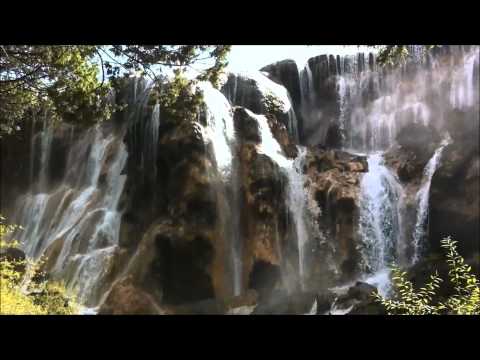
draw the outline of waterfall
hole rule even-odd
[[[364,55],[343,58],[343,71],[338,71],[339,63],[341,68],[342,59],[337,60],[336,70],[328,66],[329,56],[314,57],[317,66],[313,68],[313,75],[308,63],[300,73],[302,105],[302,114],[306,131],[306,142],[313,145],[324,142],[326,134],[325,127],[329,121],[336,121],[340,129],[344,130],[348,148],[363,152],[385,150],[393,144],[399,130],[406,125],[412,123],[420,123],[426,126],[441,126],[446,114],[453,109],[468,111],[473,108],[478,108],[478,77],[474,74],[480,60],[477,46],[464,53],[453,52],[448,59],[442,58],[419,56],[419,49],[414,46],[412,59],[407,64],[395,69],[376,67],[374,54],[370,55],[368,67]],[[320,90],[314,91],[312,84],[317,78],[321,78],[319,86]],[[319,91],[323,93],[322,97],[314,94]],[[335,96],[338,104],[331,104]],[[329,83],[335,83],[335,90]]]
[[[202,90],[207,113],[207,126],[204,130],[204,138],[213,144],[215,158],[219,170],[223,177],[227,178],[230,175],[232,159],[232,154],[231,147],[234,141],[234,132],[233,117],[230,105],[226,98],[208,82],[201,82],[198,87]]]
[[[48,260],[52,262],[51,273],[54,277],[64,280],[68,288],[77,292],[80,303],[95,305],[99,295],[99,289],[105,285],[104,280],[110,270],[109,263],[118,245],[121,214],[117,211],[118,204],[127,176],[121,174],[127,159],[126,148],[121,139],[112,134],[104,138],[100,126],[90,130],[71,147],[68,158],[68,167],[64,182],[50,192],[28,193],[18,199],[15,221],[25,228],[14,235],[23,245],[27,256],[37,258],[50,249],[59,249],[57,255]],[[48,178],[48,168],[44,168],[48,162],[43,161],[41,170],[45,175],[38,180],[45,183]],[[43,133],[41,137],[49,137],[49,133]]]
[[[52,141],[53,137],[53,127],[45,116],[43,124],[43,130],[40,139],[40,160],[39,187],[41,191],[46,189],[48,182],[48,174],[50,162],[51,148]]]
[[[300,87],[302,103],[306,102],[307,104],[311,102],[315,99],[315,92],[313,84],[313,76],[310,67],[309,63],[307,62],[303,70],[299,73],[300,79]]]
[[[271,110],[268,105],[273,105],[275,108],[274,112],[279,112],[280,118],[279,120],[285,122],[288,132],[293,139],[298,142],[299,138],[298,127],[298,121],[290,94],[286,88],[273,81],[268,77],[268,73],[260,71],[244,71],[230,74],[228,86],[224,89],[225,93],[232,105],[243,106],[247,108],[252,106],[251,101],[254,100],[256,109],[251,109],[254,111],[264,113]],[[252,95],[261,97],[252,100]],[[243,87],[238,95],[239,87]],[[273,99],[274,104],[270,104]]]
[[[414,253],[412,259],[412,264],[415,264],[419,259],[422,254],[423,245],[427,230],[428,206],[429,194],[432,177],[438,167],[443,149],[449,142],[448,140],[444,140],[439,148],[434,153],[434,154],[425,167],[423,174],[422,185],[416,194],[417,210],[417,214],[413,237],[413,241]]]
[[[259,125],[262,140],[259,146],[258,152],[266,155],[278,164],[287,177],[288,183],[286,203],[290,213],[293,218],[293,221],[299,256],[299,271],[300,285],[303,290],[306,271],[305,267],[305,246],[308,240],[309,235],[307,223],[307,202],[305,186],[305,178],[303,174],[303,167],[307,151],[306,147],[297,146],[298,154],[294,160],[288,159],[284,156],[282,149],[272,133],[266,117],[262,115],[257,115],[246,110],[250,116],[255,117]]]
[[[402,188],[396,178],[384,164],[381,152],[368,155],[369,170],[363,177],[361,181],[359,233],[360,237],[364,271],[367,276],[367,281],[377,285],[381,293],[387,293],[389,285],[388,272],[388,267],[396,258],[395,248],[399,240],[401,217],[398,202],[403,192]]]
[[[298,156],[290,165],[287,169],[288,181],[288,192],[287,205],[294,219],[294,223],[299,254],[299,274],[302,288],[304,288],[304,280],[306,271],[305,266],[305,246],[308,239],[308,235],[306,221],[306,207],[307,203],[306,194],[304,186],[305,180],[302,169],[304,164],[307,151],[304,147],[298,147]]]
[[[153,108],[151,116],[145,129],[144,142],[144,159],[148,159],[152,163],[153,173],[153,178],[155,179],[157,175],[157,157],[159,136],[160,118],[160,104],[157,102]]]
[[[240,212],[240,196],[239,191],[240,185],[237,171],[238,165],[232,151],[235,147],[235,136],[232,109],[228,101],[222,93],[214,88],[209,82],[200,82],[199,87],[203,93],[207,118],[207,126],[202,129],[204,141],[212,144],[214,156],[221,179],[221,186],[214,189],[220,194],[218,208],[220,216],[221,230],[227,245],[227,261],[232,273],[232,289],[233,295],[240,295],[242,288],[242,253],[239,216]],[[227,195],[227,187],[231,188],[231,195]]]

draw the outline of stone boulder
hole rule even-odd
[[[232,106],[239,106],[247,109],[255,114],[269,115],[276,117],[275,121],[284,126],[291,128],[293,138],[295,130],[298,129],[301,121],[295,121],[296,113],[295,106],[290,99],[287,89],[267,77],[268,73],[252,72],[254,73],[229,74],[227,80],[223,85],[221,91],[229,101]]]
[[[480,156],[477,149],[472,148],[468,149],[464,143],[456,142],[444,148],[439,166],[432,178],[429,202],[429,239],[434,251],[439,252],[441,239],[449,235],[458,242],[458,248],[461,255],[467,258],[480,251],[480,221],[479,217],[480,211]]]
[[[20,249],[16,247],[5,247],[0,249],[0,261],[7,261],[14,264],[13,269],[22,275],[25,271],[26,263],[25,265],[26,256],[24,252]]]
[[[349,315],[356,315],[375,314],[377,315],[386,314],[385,310],[382,305],[377,302],[373,296],[373,294],[377,291],[376,287],[364,282],[358,281],[348,289],[347,293],[338,297],[335,303],[335,307],[341,309],[351,309],[346,313]]]
[[[355,274],[358,254],[356,247],[356,227],[359,208],[360,182],[362,173],[368,170],[368,164],[365,158],[340,151],[318,149],[310,152],[307,156],[305,165],[306,169],[308,192],[311,204],[319,209],[316,221],[319,228],[320,233],[328,234],[329,244],[319,237],[315,253],[319,256],[323,256],[331,251],[332,262],[336,264],[336,268],[341,269],[340,273],[348,279]],[[319,278],[313,283],[319,283],[321,278],[325,278],[325,274],[333,272],[324,260],[319,257],[317,261],[313,261],[315,278]]]
[[[167,311],[162,310],[151,296],[145,291],[132,282],[132,279],[126,278],[114,285],[99,310],[98,314],[103,315],[124,315],[165,314]]]
[[[244,294],[232,297],[222,298],[212,298],[190,303],[183,304],[178,306],[173,306],[169,308],[171,313],[181,315],[248,315],[252,313],[257,305],[257,293],[253,290],[247,290]]]
[[[236,132],[239,137],[245,141],[252,142],[257,144],[261,142],[262,140],[260,132],[259,125],[255,117],[251,116],[247,110],[243,107],[234,107],[234,123]]]
[[[317,315],[321,315],[328,314],[328,313],[332,307],[332,306],[336,299],[336,294],[331,291],[327,290],[317,294],[316,298],[317,304]]]
[[[308,314],[312,309],[317,301],[315,293],[307,292],[300,292],[289,294],[283,290],[277,290],[272,292],[270,296],[261,300],[255,309],[252,314],[257,315],[269,315],[276,314],[274,315],[291,314]]]
[[[296,62],[289,59],[281,61],[265,66],[260,70],[268,73],[270,79],[285,87],[288,91],[291,97],[294,104],[295,108],[299,107],[301,103],[300,81],[298,68]]]
[[[396,142],[404,149],[408,151],[413,151],[418,156],[424,159],[426,158],[430,158],[429,154],[433,153],[440,142],[441,138],[437,131],[433,127],[429,127],[419,123],[414,123],[412,122],[401,128],[396,137]]]

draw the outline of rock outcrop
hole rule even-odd
[[[359,200],[360,182],[362,174],[368,170],[368,165],[365,157],[353,155],[342,151],[314,149],[307,156],[305,168],[307,179],[307,191],[311,208],[318,209],[315,221],[319,236],[311,245],[313,253],[311,262],[312,272],[311,282],[320,286],[319,290],[325,289],[340,277],[344,280],[353,277],[358,270],[357,266],[358,262],[357,238],[359,209]]]
[[[438,251],[441,239],[450,235],[454,240],[458,241],[459,251],[466,258],[478,257],[480,250],[480,221],[479,217],[480,197],[480,156],[477,143],[471,141],[469,146],[468,140],[463,141],[455,140],[444,149],[440,165],[432,179],[429,206],[430,211],[429,228],[430,242],[434,250]]]

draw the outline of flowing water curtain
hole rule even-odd
[[[364,276],[374,281],[380,281],[377,285],[382,288],[382,292],[388,292],[388,277],[382,276],[382,274],[388,273],[388,268],[397,257],[396,250],[400,236],[401,212],[399,201],[403,191],[401,186],[396,178],[384,164],[381,153],[376,153],[368,156],[369,171],[363,176],[361,183],[359,228],[360,246]]]
[[[422,184],[416,195],[417,209],[417,213],[415,226],[412,237],[413,239],[413,255],[411,261],[412,265],[418,262],[425,250],[425,239],[428,235],[427,231],[428,227],[428,205],[430,187],[433,176],[440,163],[443,150],[450,142],[451,140],[447,138],[442,143],[438,149],[434,153],[432,157],[426,165],[423,173]]]
[[[285,200],[288,209],[293,219],[294,232],[297,243],[298,252],[299,256],[298,261],[298,268],[300,284],[300,288],[304,290],[305,284],[305,279],[307,271],[306,267],[305,250],[309,236],[307,204],[307,199],[306,190],[304,185],[305,179],[303,173],[303,166],[307,152],[305,147],[297,147],[298,153],[296,159],[292,160],[286,158],[279,144],[272,133],[266,117],[262,115],[257,115],[252,113],[247,110],[250,116],[254,117],[258,122],[262,140],[259,146],[258,152],[266,155],[276,163],[287,177],[287,196]],[[281,252],[281,248],[277,249]],[[278,257],[281,258],[281,253]]]
[[[42,255],[50,246],[57,246],[61,249],[52,269],[53,275],[66,281],[69,288],[78,290],[80,300],[87,303],[96,299],[95,288],[102,286],[102,278],[106,269],[105,262],[118,244],[120,220],[121,216],[116,209],[127,177],[121,174],[127,158],[126,148],[121,139],[111,134],[105,139],[98,127],[87,132],[70,150],[67,172],[63,182],[56,188],[47,193],[28,194],[21,198],[18,206],[21,211],[19,215],[19,222],[26,229],[20,233],[20,238],[28,255],[35,258]],[[77,157],[82,154],[88,156],[86,161]],[[110,154],[117,154],[112,160]]]
[[[202,92],[205,105],[204,112],[206,116],[206,127],[198,123],[198,127],[201,132],[206,145],[211,144],[220,180],[213,190],[217,192],[217,203],[219,218],[219,230],[225,243],[226,259],[226,267],[230,272],[232,277],[226,281],[231,284],[232,295],[240,295],[242,288],[242,270],[243,266],[242,257],[241,231],[239,217],[241,212],[239,190],[240,186],[237,171],[238,164],[234,156],[236,143],[232,109],[225,96],[208,82],[201,82],[197,85]]]
[[[338,123],[340,129],[344,129],[346,134],[346,147],[360,151],[371,151],[384,150],[393,144],[398,131],[405,125],[412,122],[421,123],[427,126],[434,120],[443,117],[447,111],[455,108],[464,109],[478,106],[478,80],[475,82],[475,70],[478,65],[478,48],[475,47],[466,52],[453,52],[450,56],[450,61],[438,61],[430,56],[424,56],[417,45],[409,62],[397,69],[379,68],[375,63],[375,57],[372,53],[366,66],[364,56],[346,56],[337,61],[337,71],[328,77],[335,77],[339,112]],[[314,79],[308,62],[306,66],[300,73],[302,101],[302,113],[306,123],[316,123],[320,121],[324,106],[321,99],[317,97],[313,85]],[[315,141],[321,143],[325,140],[320,135]],[[429,67],[426,66],[427,60],[434,64]]]

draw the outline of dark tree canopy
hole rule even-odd
[[[0,45],[0,135],[12,132],[26,116],[31,116],[41,111],[46,113],[54,120],[70,121],[81,123],[92,123],[109,117],[114,108],[107,101],[107,95],[117,79],[134,71],[159,82],[166,67],[177,69],[177,78],[186,69],[204,61],[208,62],[201,70],[197,78],[201,80],[209,80],[216,86],[221,71],[226,65],[226,59],[230,46],[222,45],[126,45],[100,46],[70,45],[54,46]],[[177,82],[176,86],[189,86],[189,82]]]

